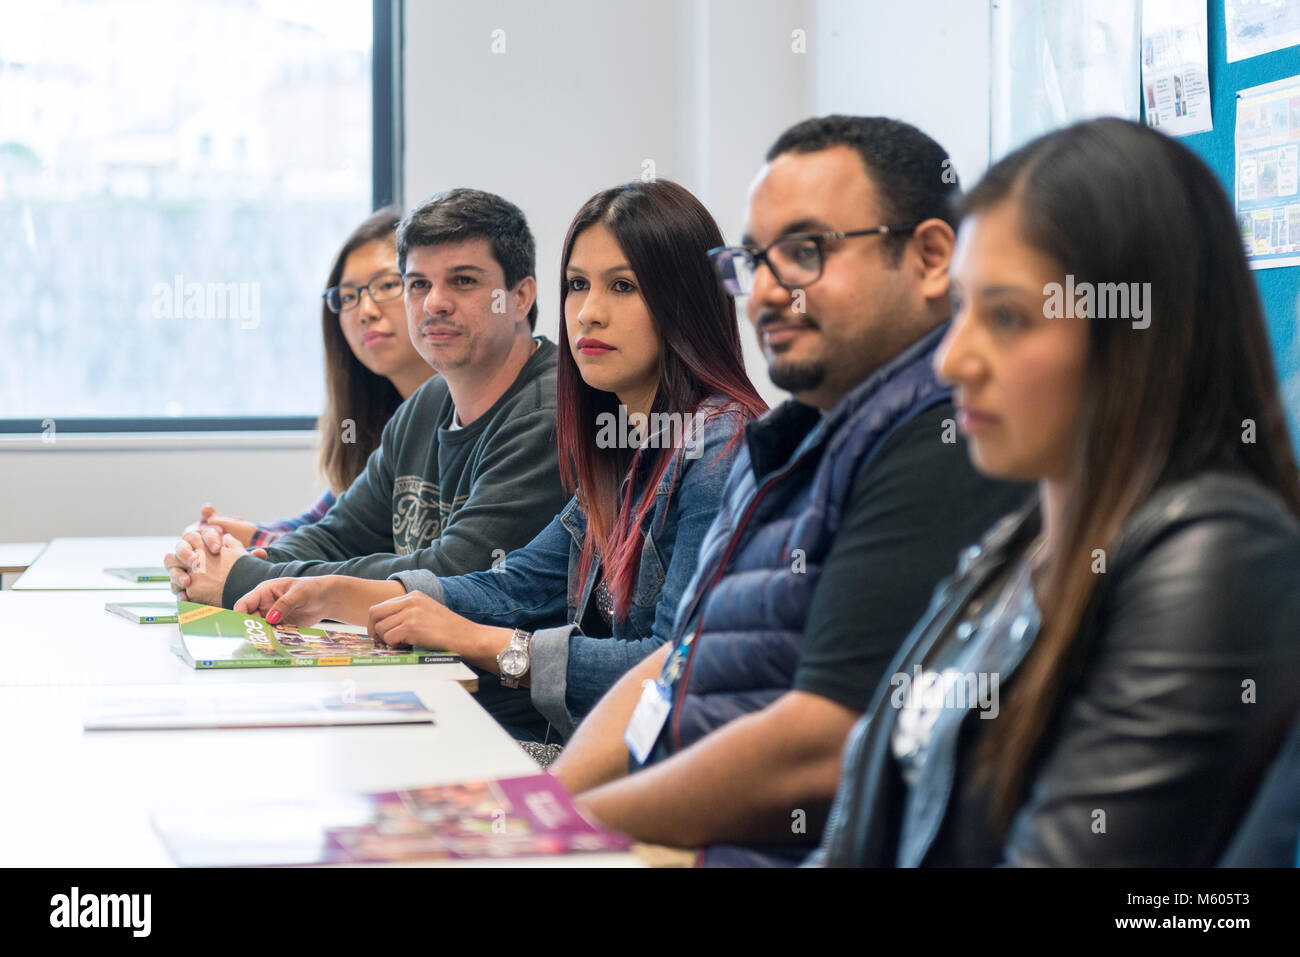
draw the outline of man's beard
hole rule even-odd
[[[448,371],[461,369],[469,365],[474,357],[475,341],[469,334],[465,326],[446,322],[431,323],[426,321],[418,329],[420,339],[423,339],[424,330],[431,326],[439,326],[454,329],[461,333],[462,342],[460,352],[454,355],[447,355],[444,351],[424,343],[428,350],[427,354],[417,346],[417,350],[426,363],[440,374]]]
[[[826,369],[822,363],[814,360],[798,361],[791,360],[786,361],[774,356],[769,365],[769,377],[774,385],[793,393],[804,392],[821,387],[826,375]]]
[[[778,387],[794,393],[818,388],[824,381],[826,374],[826,368],[822,362],[815,360],[785,360],[781,358],[786,347],[767,347],[769,358],[769,379]],[[775,311],[764,311],[758,318],[755,324],[761,343],[763,336],[763,329],[774,323],[781,321],[783,317]],[[804,317],[804,324],[816,329],[816,323]]]

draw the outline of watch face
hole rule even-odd
[[[522,675],[527,667],[527,657],[520,649],[510,648],[503,654],[500,664],[501,673],[511,677]]]

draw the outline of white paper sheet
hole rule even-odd
[[[1300,0],[1225,0],[1225,23],[1227,42],[1226,58],[1229,63],[1300,44]]]

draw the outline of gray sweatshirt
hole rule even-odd
[[[559,476],[555,427],[556,401],[556,345],[542,338],[539,345],[507,392],[484,414],[463,429],[451,429],[455,409],[444,379],[435,375],[396,409],[365,469],[319,522],[290,532],[268,547],[266,560],[244,555],[230,568],[221,602],[227,608],[260,582],[274,578],[337,574],[381,580],[399,571],[420,568],[446,577],[489,568],[495,559],[525,545],[559,513],[567,501]]]

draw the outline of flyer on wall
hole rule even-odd
[[[1142,79],[1146,123],[1169,134],[1178,136],[1208,131],[1213,129],[1208,71],[1207,36],[1207,12],[1204,4],[1187,4],[1180,0],[1142,0]]]
[[[1234,62],[1300,44],[1300,2],[1288,0],[1225,0],[1226,61]]]
[[[1300,76],[1296,76],[1238,91],[1235,142],[1236,211],[1251,267],[1256,269],[1300,265],[1300,100]]]

